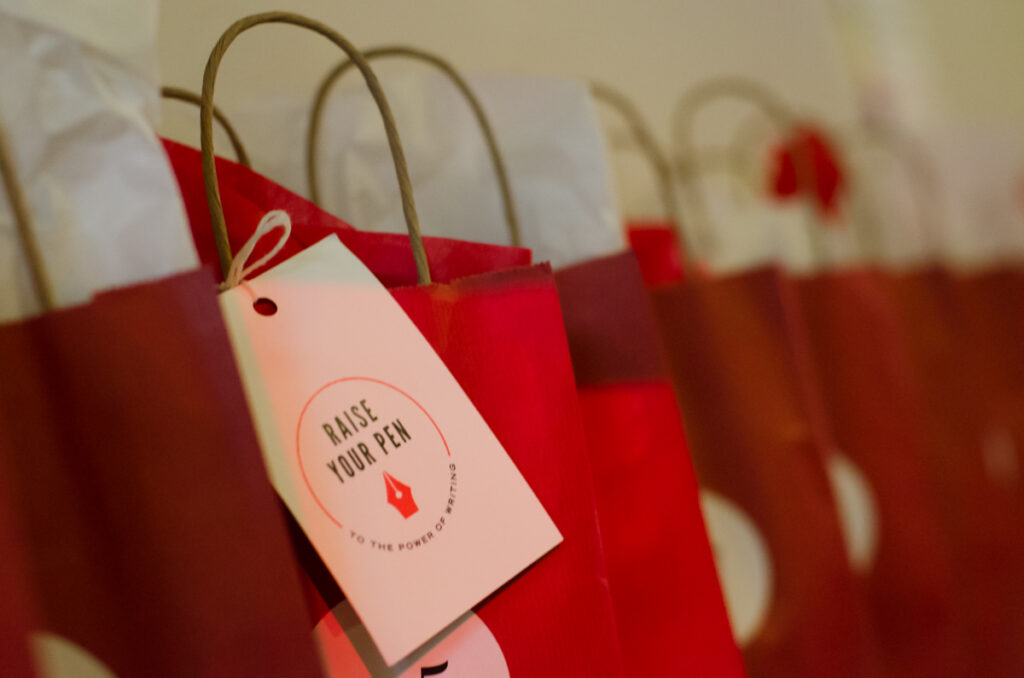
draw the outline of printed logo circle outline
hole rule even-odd
[[[321,509],[338,528],[344,529],[342,525],[324,505],[313,489],[306,472],[301,453],[301,438],[302,424],[308,408],[319,395],[329,388],[341,383],[351,381],[361,381],[373,383],[387,387],[402,395],[411,402],[425,415],[439,435],[448,457],[452,456],[448,443],[440,428],[429,413],[417,400],[401,389],[387,382],[370,377],[353,376],[337,379],[329,382],[317,390],[309,399],[303,407],[299,417],[296,429],[296,454],[303,479],[311,495]]]

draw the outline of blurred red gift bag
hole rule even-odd
[[[420,237],[415,226],[409,226],[413,236],[356,232],[301,198],[243,168],[224,161],[213,163],[212,146],[207,146],[211,179],[210,201],[197,189],[203,175],[195,153],[169,143],[201,257],[215,256],[207,205],[220,205],[213,192],[219,184],[224,208],[215,221],[226,226],[227,242],[245,243],[264,209],[284,209],[292,213],[292,253],[330,234],[336,234],[384,283],[451,372],[508,453],[565,538],[562,544],[473,609],[476,617],[499,654],[494,660],[512,676],[618,676],[622,669],[613,610],[597,524],[589,463],[554,278],[547,266],[522,266],[530,260],[528,250]],[[384,668],[374,647],[359,643],[358,621],[341,612],[321,623],[341,649],[329,643],[323,651],[358,660],[350,669],[358,673],[371,667],[397,675],[397,669]],[[415,218],[404,161],[388,108],[376,80],[367,76],[388,126],[410,224]],[[437,646],[458,656],[462,639],[480,637],[477,633],[461,634],[457,629]],[[339,605],[341,592],[322,585],[317,589],[329,609]],[[253,24],[276,21],[295,24],[294,15],[276,13],[270,18],[253,18]],[[349,46],[344,48],[366,77],[368,66]],[[433,284],[423,284],[425,271],[412,266],[413,261],[428,263]],[[268,262],[268,267],[282,261],[282,253]],[[222,169],[227,181],[216,180]]]
[[[1024,580],[1020,576],[1024,563],[1024,540],[1022,536],[1022,516],[1012,444],[1008,454],[1005,436],[993,436],[986,425],[986,403],[992,395],[970,369],[977,352],[1000,351],[999,345],[972,344],[978,335],[955,310],[953,283],[948,273],[936,267],[884,278],[902,316],[904,336],[913,368],[928,437],[929,453],[942,518],[952,548],[957,616],[969,653],[970,675],[1015,676],[1024,673],[1024,649],[1019,641],[1024,618]]]
[[[797,280],[797,290],[821,393],[838,449],[855,464],[853,473],[862,473],[877,508],[877,523],[863,525],[853,553],[854,570],[866,581],[870,610],[885,661],[899,676],[942,676],[965,675],[964,654],[957,632],[953,594],[955,588],[948,547],[939,516],[930,469],[930,450],[925,439],[923,417],[912,386],[912,367],[902,341],[898,312],[886,295],[880,272],[864,269],[828,272]],[[845,473],[838,466],[832,472]]]
[[[594,480],[598,513],[627,675],[744,676],[741,658],[730,629],[700,509],[698,491],[675,397],[664,362],[652,311],[634,255],[625,253],[583,263],[555,273],[582,410]]]
[[[795,291],[775,269],[761,269],[738,275],[658,288],[652,294],[703,495],[705,515],[735,633],[751,676],[877,676],[877,658],[860,584],[852,573],[826,468],[830,444],[811,386]]]
[[[0,386],[0,455],[15,521],[14,530],[23,543],[29,595],[37,613],[40,661],[72,672],[101,667],[123,676],[320,675],[316,654],[305,628],[297,570],[263,464],[209,274],[202,270],[100,294],[87,304],[0,327],[0,351],[5,367]],[[53,306],[27,219],[18,219],[41,299]]]
[[[733,627],[751,676],[864,676],[882,673],[861,579],[851,568],[850,501],[833,481],[836,475],[858,478],[847,458],[836,453],[821,403],[793,282],[777,269],[764,267],[726,276],[693,275],[683,284],[662,285],[651,291],[704,500],[705,515]],[[755,82],[722,77],[694,87],[679,101],[675,114],[674,134],[697,243],[709,249],[714,240],[707,223],[711,211],[701,188],[702,172],[719,164],[706,166],[704,150],[698,151],[694,138],[696,117],[706,104],[722,99],[736,99],[754,106],[779,137],[789,137],[798,118],[775,96]],[[870,513],[870,494],[856,481],[853,494],[861,518]],[[737,149],[730,146],[714,157],[730,159]]]

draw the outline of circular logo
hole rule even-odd
[[[773,595],[773,568],[766,542],[755,524],[737,504],[713,491],[702,489],[700,495],[701,505],[733,634],[739,647],[744,647],[758,634],[768,615]]]
[[[389,383],[366,377],[350,377],[330,382],[315,393],[305,405],[299,419],[297,435],[298,459],[302,477],[315,500],[330,520],[360,544],[383,551],[401,552],[421,549],[440,536],[452,517],[457,497],[457,466],[442,432],[426,410],[408,394]]]
[[[851,568],[854,572],[865,573],[870,571],[875,561],[880,540],[879,521],[879,513],[875,497],[867,478],[850,458],[840,453],[835,452],[828,457],[827,470],[836,503],[841,529]]]

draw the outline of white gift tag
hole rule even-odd
[[[398,662],[560,542],[561,535],[500,444],[438,356],[388,292],[333,235],[264,274],[219,296],[272,482],[338,582],[388,665]]]

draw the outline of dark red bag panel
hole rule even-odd
[[[983,394],[982,411],[983,436],[992,446],[1007,448],[1001,451],[995,449],[988,451],[990,471],[1006,485],[1014,487],[1024,503],[1024,479],[1022,475],[1020,452],[1024,449],[1024,311],[1024,280],[1017,269],[1002,268],[969,275],[952,275],[947,279],[966,345],[972,348],[963,364],[969,372],[969,377]]]
[[[986,469],[992,481],[1001,486],[1001,491],[1016,496],[1018,524],[1024,526],[1024,406],[1024,311],[1024,278],[1017,268],[1001,268],[968,275],[952,275],[948,278],[965,344],[972,348],[964,364],[972,381],[982,393],[981,409],[981,437]],[[1021,622],[1024,626],[1024,608],[1020,612]],[[1017,539],[1024,542],[1024,534],[1018,534]]]
[[[878,506],[880,535],[876,558],[865,576],[873,621],[886,662],[900,676],[944,676],[965,675],[964,655],[956,629],[951,562],[932,486],[922,415],[913,395],[911,363],[903,347],[898,315],[877,274],[864,270],[825,274],[799,280],[797,284],[810,347],[814,355],[821,392],[836,443],[868,478]]]
[[[659,381],[669,383],[652,309],[634,252],[627,252],[593,260],[557,271],[556,278],[575,376],[578,386]]]
[[[955,312],[950,277],[935,267],[924,271],[885,278],[888,288],[899,305],[909,353],[915,372],[918,398],[922,401],[935,485],[938,491],[941,516],[951,544],[956,582],[957,619],[961,624],[970,656],[970,675],[1001,676],[1024,676],[1024,650],[1020,641],[1024,619],[1024,554],[1022,550],[1020,506],[1016,488],[993,477],[985,462],[985,390],[980,382],[971,378],[967,367],[972,351],[988,351],[994,347],[970,345],[962,317]]]
[[[545,265],[461,279],[450,284],[393,289],[394,297],[434,347],[505,448],[564,536],[564,542],[475,610],[499,642],[513,677],[617,676],[623,674],[614,617],[597,523],[590,467],[558,298],[550,268]]]
[[[89,304],[0,328],[0,353],[5,365],[0,387],[0,456],[13,481],[17,514],[42,628],[78,643],[121,676],[320,676],[318,660],[305,621],[297,571],[266,473],[208,271],[199,271],[100,295]]]
[[[667,220],[652,220],[650,221],[631,221],[626,223],[626,231],[630,246],[635,253],[645,283],[650,287],[682,281],[684,274],[684,267],[675,223]]]
[[[217,158],[218,179],[232,250],[237,252],[251,236],[260,219],[270,210],[282,209],[288,212],[292,220],[292,234],[285,247],[267,264],[252,274],[256,275],[275,266],[330,234],[335,234],[388,287],[416,284],[417,278],[407,234],[360,232],[305,199],[252,171],[229,160]],[[443,282],[493,270],[528,265],[532,259],[528,249],[427,237],[423,238],[433,280]],[[218,261],[203,180],[200,151],[165,139],[164,145],[177,178],[201,262],[217,267]],[[254,250],[253,261],[267,252],[273,243],[267,239]]]
[[[796,306],[792,291],[774,270],[762,270],[731,277],[657,289],[652,293],[700,484],[734,502],[754,521],[766,541],[773,567],[773,595],[765,622],[744,649],[747,671],[753,676],[868,676],[877,674],[875,651],[859,585],[850,570],[831,491],[822,460],[828,442],[813,407],[807,401],[806,372],[795,350]]]
[[[583,415],[594,480],[597,509],[627,676],[743,676],[742,660],[730,628],[700,508],[697,487],[674,394],[661,354],[654,317],[634,255],[630,252],[588,262],[558,272],[556,276]]]
[[[0,519],[0,593],[0,665],[3,669],[3,674],[12,678],[31,678],[36,675],[31,649],[30,633],[37,627],[31,595],[31,586],[26,567],[26,555],[23,542],[17,531],[10,475],[4,460],[0,459]],[[4,432],[0,428],[0,450],[9,447],[10,443],[3,440]]]

